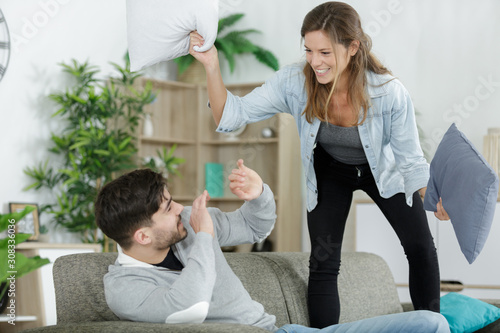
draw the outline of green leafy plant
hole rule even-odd
[[[25,241],[33,235],[21,233],[15,233],[15,224],[25,216],[33,211],[36,208],[32,206],[27,206],[23,211],[4,214],[0,214],[0,232],[8,231],[7,235],[4,239],[0,239],[0,261],[7,269],[0,271],[0,283],[4,286],[0,291],[0,300],[4,295],[9,287],[8,278],[14,274],[16,279],[44,265],[49,263],[49,259],[41,258],[40,256],[28,257],[16,250],[17,245]]]
[[[163,147],[161,150],[157,150],[158,157],[146,157],[144,160],[144,167],[148,167],[157,172],[159,172],[165,175],[165,177],[168,177],[168,174],[174,174],[180,177],[183,177],[178,170],[179,165],[185,162],[185,158],[180,158],[173,155],[177,147],[177,144],[175,144],[167,151],[167,147]]]
[[[44,225],[40,225],[39,228],[39,233],[42,234],[47,234],[48,232],[48,227]]]
[[[246,38],[247,34],[260,33],[260,31],[255,29],[241,30],[232,31],[224,34],[227,28],[232,26],[241,19],[245,15],[240,13],[241,14],[233,14],[219,20],[218,27],[217,37],[214,43],[215,47],[223,54],[228,62],[231,73],[234,71],[235,65],[235,55],[249,53],[253,54],[259,62],[275,70],[279,70],[279,63],[277,59],[270,51],[266,50],[261,47],[256,45]],[[189,54],[173,60],[177,63],[179,74],[181,74],[195,61],[194,57]]]
[[[106,250],[107,239],[98,231],[94,214],[94,202],[97,194],[103,185],[127,171],[142,166],[137,157],[137,129],[144,112],[144,107],[154,101],[155,95],[152,91],[152,85],[149,81],[142,90],[134,83],[141,75],[130,71],[129,61],[124,68],[112,63],[119,75],[102,79],[96,78],[100,71],[97,67],[74,60],[69,64],[61,64],[63,71],[69,74],[75,80],[75,84],[64,91],[48,96],[60,107],[53,117],[59,118],[67,126],[58,134],[53,133],[51,138],[53,145],[49,150],[63,161],[57,167],[49,165],[49,160],[34,167],[27,168],[23,171],[35,181],[24,189],[36,189],[49,188],[55,195],[55,203],[46,206],[46,212],[52,215],[54,223],[76,233],[81,233],[83,242],[100,243],[104,245]]]

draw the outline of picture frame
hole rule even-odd
[[[16,222],[16,233],[24,233],[33,235],[27,240],[37,240],[39,235],[39,214],[38,205],[33,203],[18,203],[12,202],[8,204],[10,213],[22,211],[26,206],[31,206],[36,208],[29,214],[19,221]]]

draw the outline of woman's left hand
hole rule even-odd
[[[450,218],[448,214],[445,210],[442,204],[442,199],[441,197],[439,201],[437,204],[437,211],[433,214],[440,220],[450,220]]]
[[[438,211],[434,212],[435,217],[439,219],[444,221],[446,220],[450,220],[450,218],[448,214],[445,210],[442,204],[442,198],[440,198],[440,199],[436,206],[437,210]],[[426,187],[419,189],[420,198],[421,196],[422,200],[424,199],[426,191]]]

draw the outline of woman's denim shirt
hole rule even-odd
[[[371,100],[366,119],[359,127],[360,138],[380,194],[383,198],[388,198],[397,193],[405,193],[407,205],[411,206],[413,193],[421,188],[426,187],[429,177],[429,165],[424,157],[420,146],[413,105],[409,94],[400,81],[389,75],[379,75],[367,71],[368,91]],[[302,163],[306,178],[308,211],[313,210],[317,203],[317,182],[313,162],[313,152],[320,123],[320,119],[314,118],[313,123],[308,122],[303,114],[307,101],[303,70],[305,62],[284,67],[262,85],[243,97],[234,96],[229,92],[217,132],[231,132],[246,124],[263,120],[271,117],[278,113],[288,113],[294,117],[300,138]]]

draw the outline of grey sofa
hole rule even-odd
[[[164,324],[120,321],[107,306],[104,296],[102,278],[116,258],[116,253],[90,253],[70,255],[58,258],[53,267],[58,325],[27,330],[24,332],[149,332],[267,332],[257,327],[234,324]],[[308,325],[308,315],[306,301],[308,266],[308,253],[274,253],[226,253],[226,259],[254,299],[263,304],[267,312],[276,315],[278,327],[289,323]],[[346,322],[386,314],[402,312],[404,307],[400,304],[392,275],[387,265],[383,259],[373,254],[359,252],[355,253],[345,252],[343,256],[341,273],[339,279],[339,288],[342,308],[340,322]],[[496,322],[478,332],[498,332],[500,328]]]

